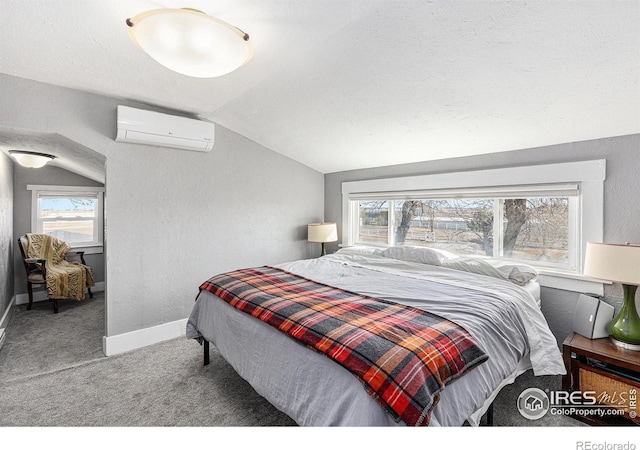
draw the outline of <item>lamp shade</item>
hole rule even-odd
[[[237,69],[252,58],[253,51],[248,34],[221,20],[194,9],[182,8],[184,9],[160,9],[143,12],[127,20],[130,38],[148,55],[162,65],[178,73],[193,77],[204,78],[222,76]]]
[[[308,241],[313,242],[318,242],[323,243],[330,242],[334,242],[338,240],[336,223],[327,222],[325,223],[312,223],[308,225]]]
[[[55,158],[55,156],[47,154],[35,152],[18,150],[10,150],[9,153],[21,166],[29,168],[40,168],[46,165],[47,163]]]
[[[588,242],[586,248],[584,275],[595,278],[630,285],[640,285],[640,246],[627,244],[616,244],[594,243]]]

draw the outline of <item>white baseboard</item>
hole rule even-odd
[[[183,319],[147,328],[130,332],[107,337],[103,335],[103,351],[106,356],[111,356],[140,348],[186,335],[186,325],[188,318]],[[9,317],[11,309],[14,305],[28,304],[28,293],[15,295],[0,321],[0,328],[4,328]],[[34,302],[48,300],[45,290],[34,292]],[[98,282],[92,289],[93,292],[101,292],[105,290],[105,282]]]
[[[33,291],[33,302],[47,301],[48,299],[46,292],[46,290]],[[15,304],[17,305],[28,304],[29,298],[27,293],[23,293],[15,295]],[[105,289],[105,282],[98,282],[91,288],[93,292],[103,292]]]
[[[164,341],[180,337],[186,335],[186,328],[187,318],[139,330],[107,337],[103,336],[103,351],[106,356],[111,356],[133,350]]]
[[[1,319],[0,320],[0,328],[5,328],[7,327],[10,315],[11,309],[15,304],[16,300],[16,297],[14,296],[7,307]]]

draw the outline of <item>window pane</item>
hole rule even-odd
[[[388,229],[389,203],[384,200],[368,200],[359,202],[359,220],[357,236],[357,242],[361,243],[380,244],[388,244]]]
[[[96,241],[95,233],[97,200],[95,198],[73,197],[45,197],[40,199],[40,219],[42,222],[42,232],[53,236],[68,243],[91,243]]]
[[[493,252],[493,227],[494,199],[450,199],[448,200],[400,200],[395,202],[396,220],[395,240],[397,245],[417,245],[445,249],[457,254],[487,255],[491,256]]]
[[[504,226],[503,257],[545,262],[567,264],[569,263],[569,200],[566,196],[562,198],[543,198],[505,199],[503,205],[504,216],[503,220]]]

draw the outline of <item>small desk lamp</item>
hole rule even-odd
[[[586,248],[584,275],[599,279],[621,283],[623,288],[623,303],[621,309],[608,326],[608,330],[611,340],[618,346],[631,350],[640,350],[640,318],[636,309],[635,296],[637,288],[640,283],[640,246],[627,244],[614,244],[594,243],[588,242]]]
[[[325,243],[330,242],[334,242],[338,240],[336,223],[326,222],[328,223],[312,223],[308,225],[308,242],[318,242],[322,244],[322,256],[326,255]]]

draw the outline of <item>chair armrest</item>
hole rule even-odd
[[[84,257],[85,251],[81,251],[69,250],[67,253],[66,257],[68,258],[71,257],[79,257],[83,265],[87,265],[86,264]]]
[[[46,264],[46,259],[38,258],[26,258],[24,260],[28,275],[33,270],[40,270],[46,280],[47,271]],[[38,269],[32,268],[29,266],[38,266]]]
[[[24,260],[26,263],[33,264],[44,264],[46,263],[46,259],[36,258],[28,258]]]

